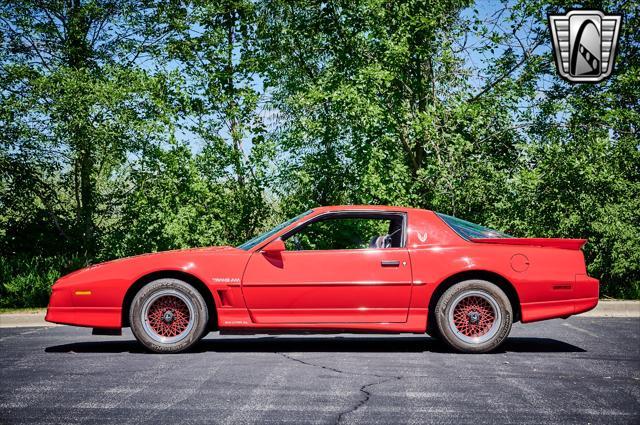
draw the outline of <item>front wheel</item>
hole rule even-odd
[[[487,281],[474,279],[461,282],[448,289],[441,297],[436,305],[435,316],[439,332],[444,340],[457,351],[471,353],[484,353],[495,349],[503,343],[510,331],[512,323],[512,309],[509,299],[502,290],[495,285]]]
[[[151,351],[161,353],[174,353],[186,350],[196,343],[205,332],[208,320],[208,312],[206,304],[200,293],[194,288],[181,280],[169,278],[164,278],[153,281],[146,285],[137,293],[132,302],[130,310],[130,323],[132,331],[137,340]]]

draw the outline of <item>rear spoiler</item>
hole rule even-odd
[[[531,246],[548,247],[575,250],[579,250],[588,241],[585,239],[574,239],[552,238],[470,238],[470,241],[478,243],[503,244],[504,245],[524,245]]]

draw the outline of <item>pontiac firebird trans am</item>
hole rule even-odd
[[[153,352],[179,352],[189,348],[210,331],[254,333],[293,331],[425,333],[441,339],[458,351],[479,353],[495,349],[506,339],[514,321],[529,322],[574,315],[594,308],[598,304],[599,281],[587,275],[582,250],[584,239],[519,239],[446,215],[419,209],[373,206],[337,206],[316,208],[283,223],[237,247],[215,247],[162,252],[116,260],[88,267],[63,277],[53,285],[46,321],[94,328],[95,334],[118,334],[128,325],[139,342]]]

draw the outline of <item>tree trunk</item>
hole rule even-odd
[[[79,202],[76,219],[80,237],[79,253],[84,257],[85,261],[90,260],[95,253],[95,230],[94,215],[96,203],[95,198],[95,186],[94,171],[95,163],[93,142],[90,131],[86,131],[89,125],[89,105],[79,110],[68,111],[69,144],[75,152],[76,161],[74,161],[76,181],[76,193],[79,193]],[[91,52],[87,38],[89,26],[89,21],[80,0],[67,0],[68,22],[66,37],[65,56],[68,67],[74,71],[83,72],[89,70],[92,65]],[[79,117],[78,113],[84,115]]]
[[[227,116],[229,123],[230,134],[235,158],[235,171],[238,184],[242,187],[244,186],[244,175],[242,141],[242,136],[238,127],[238,121],[236,107],[234,76],[233,52],[235,44],[234,36],[236,21],[236,11],[233,9],[227,11],[225,20],[227,35],[227,52],[226,75],[227,79],[226,90],[226,94],[228,101],[228,111]]]

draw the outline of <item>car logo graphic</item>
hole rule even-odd
[[[599,82],[610,76],[613,70],[622,15],[605,15],[602,11],[592,10],[573,10],[564,15],[549,15],[549,24],[551,31],[555,61],[557,69],[561,77],[572,82]]]
[[[428,236],[426,232],[422,233],[418,232],[417,235],[418,238],[421,243],[425,243],[427,241],[428,237]]]

